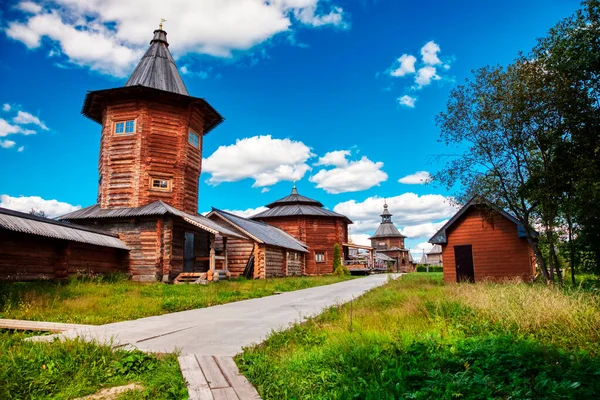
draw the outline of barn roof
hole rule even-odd
[[[191,224],[214,234],[219,234],[223,236],[242,238],[244,237],[222,225],[215,222],[201,215],[195,215],[183,212],[159,200],[140,207],[128,208],[101,209],[98,204],[66,214],[58,219],[71,221],[75,220],[90,219],[125,218],[148,216],[171,215],[179,217]]]
[[[127,250],[128,248],[117,236],[107,232],[45,218],[3,208],[0,208],[0,229],[57,239]]]
[[[250,236],[253,239],[261,243],[285,248],[301,252],[307,252],[306,245],[284,231],[278,228],[259,221],[254,221],[228,212],[213,208],[208,217],[215,214],[226,220],[226,221]]]
[[[442,249],[441,245],[437,244],[434,244],[434,246],[432,248],[427,254],[428,255],[442,254]]]
[[[150,43],[150,46],[136,67],[124,86],[134,86],[138,85],[175,93],[188,96],[189,94],[168,48],[167,33],[161,29],[153,31],[154,35]]]
[[[489,201],[481,196],[475,195],[443,226],[429,239],[429,243],[436,244],[447,244],[447,230],[451,227],[473,206],[483,205],[489,207],[517,225],[518,229],[518,235],[521,239],[525,237],[525,231],[521,223],[513,216],[509,213],[497,207]]]
[[[343,218],[347,223],[351,224],[353,222],[348,218],[341,214],[325,209],[320,202],[298,194],[298,192],[294,184],[291,194],[285,197],[267,205],[269,209],[250,217],[254,219],[293,216],[315,216],[339,218]]]

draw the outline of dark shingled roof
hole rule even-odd
[[[256,219],[291,216],[315,216],[339,218],[343,218],[347,223],[352,224],[350,219],[343,215],[323,208],[323,204],[320,202],[298,194],[296,187],[294,186],[291,194],[285,197],[267,205],[269,209],[251,217],[251,219]]]
[[[405,238],[406,236],[402,235],[392,222],[391,220],[392,214],[389,212],[387,203],[384,203],[384,209],[381,215],[382,221],[373,236],[368,239],[387,238]]]
[[[519,238],[526,238],[525,231],[521,223],[513,216],[505,211],[500,209],[483,197],[476,195],[469,200],[444,226],[429,239],[429,243],[436,244],[447,244],[447,237],[446,232],[452,225],[458,221],[461,216],[465,214],[467,210],[473,206],[482,205],[486,206],[497,212],[517,225]]]
[[[66,214],[58,218],[69,221],[86,219],[125,218],[148,216],[171,215],[179,217],[183,219],[187,222],[202,229],[215,234],[220,234],[224,236],[240,238],[244,237],[233,231],[201,215],[195,215],[183,212],[167,204],[162,201],[158,200],[143,206],[134,208],[126,208],[102,209],[98,204]]]
[[[41,217],[3,208],[0,208],[0,229],[57,239],[77,242],[106,247],[128,250],[128,248],[116,235],[98,230]]]
[[[259,221],[254,221],[237,215],[213,208],[211,212],[208,216],[210,219],[212,215],[217,215],[226,220],[236,228],[249,235],[255,240],[261,243],[285,248],[301,252],[307,252],[306,245],[284,231],[278,228]]]
[[[138,85],[185,95],[189,95],[175,63],[168,48],[167,33],[163,30],[159,29],[154,31],[154,36],[150,43],[150,46],[129,78],[124,86],[134,86]]]

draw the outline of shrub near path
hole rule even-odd
[[[126,280],[123,276],[109,276],[104,278],[84,279],[74,279],[64,282],[24,282],[0,283],[0,318],[24,319],[29,320],[97,325],[140,318],[168,313],[212,306],[242,300],[263,297],[279,292],[284,292],[341,282],[352,278],[344,276],[297,277],[276,278],[261,280],[250,280],[240,279],[216,282],[206,285],[168,285],[161,283],[143,284]]]
[[[250,348],[237,358],[238,365],[265,399],[345,399],[349,398],[372,399],[414,398],[419,399],[543,398],[570,399],[596,399],[600,390],[600,364],[598,344],[600,340],[600,307],[596,296],[581,292],[566,294],[558,289],[525,284],[442,285],[441,274],[414,273],[375,289],[349,304],[332,308],[321,315],[286,331],[274,334],[263,344]]]

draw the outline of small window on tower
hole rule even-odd
[[[150,188],[153,190],[167,191],[171,191],[172,186],[172,182],[170,179],[156,178],[151,178],[150,181]]]
[[[199,148],[199,135],[192,131],[190,131],[189,134],[188,138],[188,142],[193,146],[197,148]]]
[[[124,134],[130,134],[135,132],[135,120],[127,120],[129,121],[125,121],[115,122],[114,126],[114,130],[115,134],[121,135]]]

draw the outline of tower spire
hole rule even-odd
[[[392,214],[389,212],[387,203],[387,199],[384,199],[384,204],[383,209],[384,207],[382,214],[379,215],[382,217],[382,223],[391,223],[391,220]]]
[[[297,195],[298,193],[296,185],[296,180],[293,181],[293,186],[291,194],[295,194]]]

